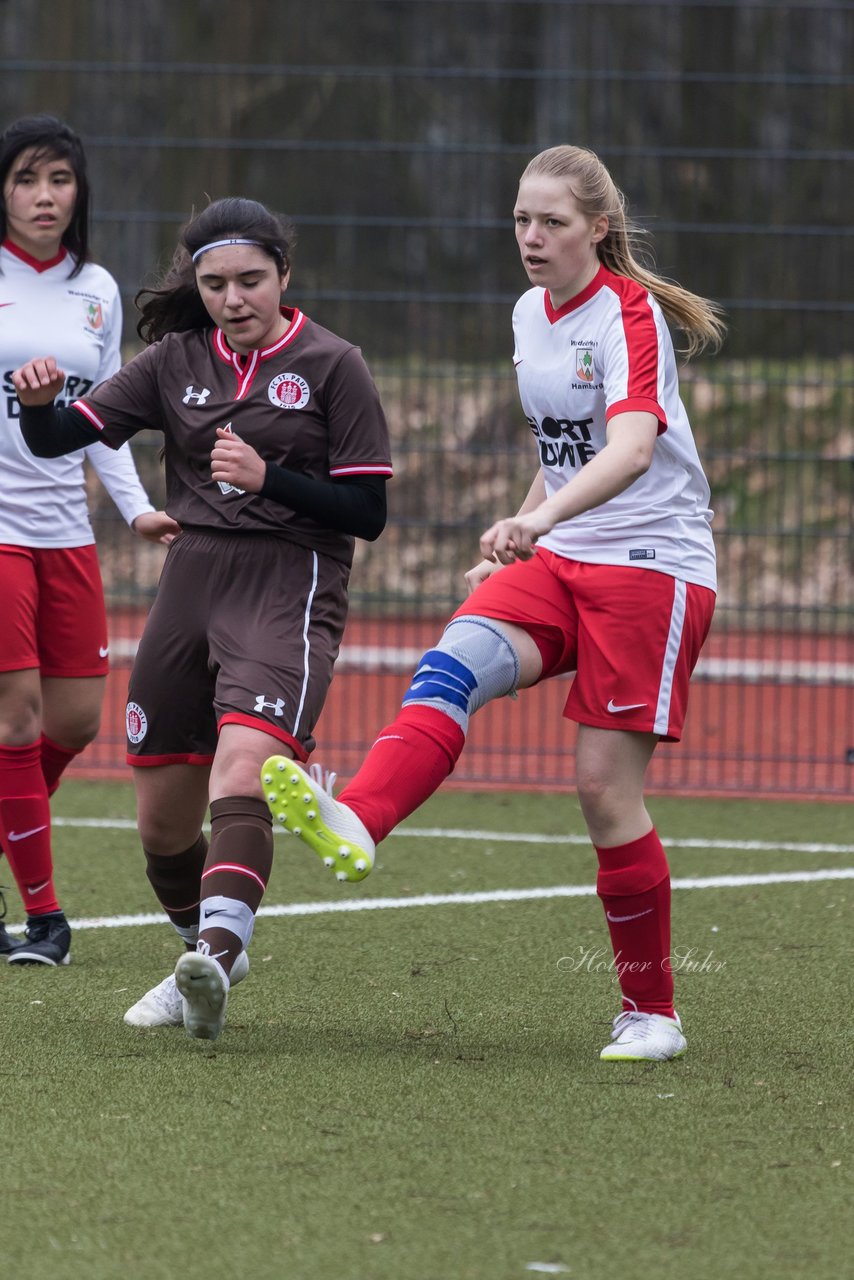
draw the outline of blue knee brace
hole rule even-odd
[[[514,691],[518,683],[520,667],[518,653],[497,622],[479,617],[460,617],[448,624],[437,647],[426,652],[419,663],[411,684],[403,699],[403,706],[421,705],[430,706],[445,713],[467,732],[469,717],[486,702]]]

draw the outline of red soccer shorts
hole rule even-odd
[[[710,625],[716,599],[713,590],[649,569],[584,563],[570,560],[540,548],[531,560],[507,566],[480,585],[457,611],[456,616],[479,615],[516,624],[531,634],[544,660],[541,680],[563,673],[576,672],[563,712],[567,718],[593,727],[655,733],[668,742],[680,740],[686,712],[689,681]]]
[[[106,676],[108,669],[107,621],[97,553],[94,545],[72,548],[33,548],[2,544],[0,550],[0,672],[38,667],[42,676],[74,678]]]

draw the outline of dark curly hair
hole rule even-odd
[[[178,246],[166,275],[156,286],[141,289],[134,300],[142,316],[137,325],[138,334],[148,343],[159,340],[167,333],[210,327],[212,322],[197,288],[193,254],[204,245],[232,237],[244,238],[254,242],[275,261],[281,275],[289,270],[295,239],[294,228],[288,219],[256,201],[239,197],[228,197],[213,202],[187,222],[181,232]]]

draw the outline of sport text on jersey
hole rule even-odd
[[[552,468],[569,467],[574,468],[584,466],[597,452],[592,444],[590,427],[594,420],[591,416],[583,419],[570,419],[546,417],[540,422],[528,415],[527,420],[537,441],[541,465]]]

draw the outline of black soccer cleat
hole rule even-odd
[[[24,939],[10,935],[4,924],[0,923],[0,956],[9,956],[18,948],[24,944]]]
[[[4,894],[0,888],[0,956],[7,956],[24,943],[24,939],[13,935],[9,934],[5,926],[2,922],[6,914],[6,904]]]
[[[8,956],[8,964],[41,964],[54,967],[70,963],[70,951],[71,931],[63,911],[59,911],[37,916],[29,916],[25,932],[25,938],[21,946],[14,949]]]

